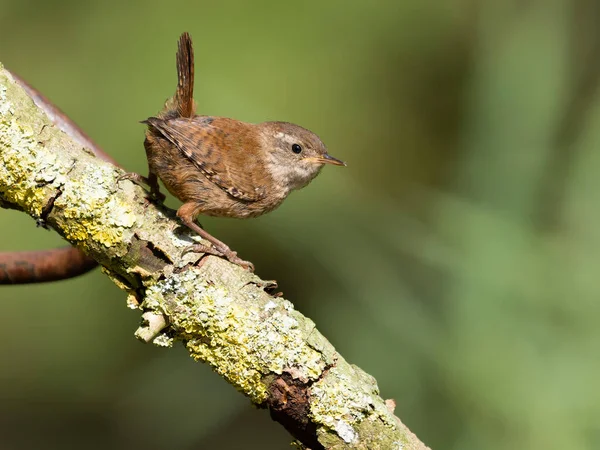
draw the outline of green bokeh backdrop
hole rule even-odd
[[[600,4],[594,0],[461,0],[438,2],[424,0],[186,1],[175,2],[105,0],[101,2],[0,0],[0,61],[46,94],[128,170],[145,172],[142,120],[156,112],[175,87],[174,54],[179,33],[189,30],[195,42],[197,71],[196,98],[201,114],[228,116],[248,121],[283,120],[298,123],[319,133],[333,155],[349,162],[346,169],[327,167],[319,178],[273,213],[255,220],[201,219],[204,226],[256,264],[259,276],[277,279],[286,296],[333,342],[342,355],[376,377],[384,397],[397,399],[397,415],[434,450],[600,449],[600,337],[598,196],[600,192],[600,105],[596,88],[600,74]],[[201,449],[288,449],[287,434],[205,366],[191,362],[181,347],[167,351],[140,344],[132,337],[140,315],[125,308],[125,296],[97,271],[80,278],[50,285],[0,288],[0,449]],[[45,249],[62,243],[53,233],[40,230],[23,213],[0,212],[0,249]]]

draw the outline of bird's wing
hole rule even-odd
[[[248,146],[258,145],[255,141],[249,139],[244,126],[226,133],[222,127],[212,125],[213,121],[230,120],[198,116],[191,119],[183,118],[168,119],[150,118],[144,122],[156,129],[168,140],[172,143],[212,182],[232,196],[240,200],[251,202],[258,201],[266,197],[264,171],[257,167],[260,162],[251,156],[256,154]]]

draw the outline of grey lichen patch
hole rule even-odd
[[[143,206],[144,214],[143,227],[137,227],[135,234],[139,240],[151,242],[155,250],[161,253],[168,262],[173,264],[173,267],[166,267],[164,270],[168,271],[174,268],[182,268],[191,263],[195,263],[200,259],[201,255],[191,252],[181,256],[181,250],[197,242],[201,242],[200,237],[196,235],[183,225],[176,216],[175,211],[170,211],[162,205],[150,204],[146,202]],[[141,189],[128,181],[120,182],[120,186],[125,189],[131,187],[137,190]]]
[[[164,334],[160,334],[160,335],[153,339],[152,343],[158,347],[162,347],[169,348],[173,346],[174,340],[173,338],[168,336]]]
[[[193,358],[208,363],[220,374],[257,404],[263,403],[268,397],[267,385],[263,380],[265,376],[295,370],[298,376],[307,380],[317,380],[325,367],[321,354],[306,344],[307,332],[301,322],[303,317],[295,311],[287,311],[281,300],[258,296],[241,301],[225,288],[207,281],[201,274],[201,270],[188,270],[178,274],[174,274],[147,289],[144,307],[162,312],[169,317],[171,327],[177,338],[184,341]]]
[[[356,367],[349,364],[342,360],[329,370],[324,377],[315,383],[310,389],[311,403],[310,412],[314,422],[323,426],[318,432],[325,441],[333,438],[332,433],[336,435],[346,443],[365,442],[364,432],[368,430],[369,422],[381,422],[392,431],[396,429],[396,424],[393,416],[389,411],[380,397],[375,380]]]

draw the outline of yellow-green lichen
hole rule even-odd
[[[306,344],[306,331],[299,323],[300,316],[281,300],[242,302],[230,295],[225,288],[202,281],[196,271],[190,270],[174,275],[147,289],[144,308],[154,308],[165,313],[169,317],[171,326],[179,339],[184,340],[193,358],[209,363],[214,369],[236,387],[247,395],[256,403],[262,403],[268,398],[267,387],[263,381],[265,375],[282,373],[286,371],[301,379],[318,379],[325,366],[321,354]]]
[[[122,241],[124,230],[129,229],[136,224],[136,216],[122,198],[116,194],[114,185],[115,169],[109,165],[99,164],[84,166],[78,176],[66,181],[62,188],[62,194],[55,203],[55,207],[61,208],[63,217],[68,220],[64,228],[65,237],[71,241],[83,241],[92,240],[107,247],[110,247]]]
[[[36,141],[33,130],[25,125],[20,124],[14,115],[14,107],[7,97],[7,87],[3,82],[0,86],[0,189],[3,193],[6,200],[19,206],[33,214],[39,215],[46,200],[46,192],[39,187],[47,181],[48,174],[36,172],[39,167],[44,168],[52,167],[55,162],[55,156],[38,152],[40,146]]]

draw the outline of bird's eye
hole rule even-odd
[[[296,154],[297,154],[301,153],[302,149],[302,147],[298,144],[293,144],[292,147],[292,151]]]

